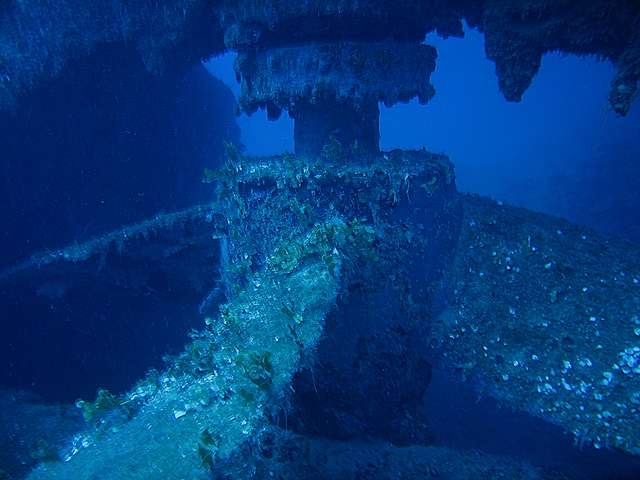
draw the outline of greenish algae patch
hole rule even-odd
[[[227,457],[263,425],[266,408],[282,395],[297,367],[304,349],[310,348],[319,339],[325,315],[334,302],[339,288],[338,280],[330,274],[321,256],[317,255],[292,272],[266,271],[256,275],[237,299],[223,308],[226,314],[210,327],[197,334],[192,343],[167,372],[159,376],[154,390],[135,388],[122,403],[131,405],[136,411],[131,420],[112,427],[107,424],[98,432],[76,436],[76,451],[70,452],[65,462],[42,465],[29,476],[34,479],[72,478],[76,479],[169,478],[205,478],[210,463]],[[281,311],[281,302],[286,298],[295,299],[296,306],[304,315],[304,322],[295,323]],[[240,320],[232,329],[225,324],[225,319],[232,316]],[[197,351],[198,363],[186,357]]]

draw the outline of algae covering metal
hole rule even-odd
[[[517,409],[525,410],[559,425],[574,434],[578,443],[593,443],[596,448],[614,447],[640,455],[640,249],[635,245],[602,236],[564,221],[513,207],[502,206],[486,199],[468,196],[463,199],[464,214],[455,259],[443,282],[448,308],[434,320],[433,337],[440,350],[443,363],[457,369],[466,377],[477,381],[483,390]]]
[[[31,473],[31,479],[148,478],[205,478],[212,473],[223,473],[237,478],[250,477],[262,469],[258,455],[280,409],[289,402],[292,377],[302,367],[312,365],[327,315],[346,323],[358,308],[337,298],[379,302],[387,296],[400,297],[407,324],[421,322],[428,332],[419,348],[433,347],[434,359],[476,381],[484,391],[516,409],[525,410],[563,427],[582,442],[639,454],[640,358],[640,252],[637,246],[606,238],[563,221],[456,192],[452,166],[444,155],[398,151],[359,157],[337,143],[326,145],[320,157],[283,156],[248,159],[230,147],[225,169],[206,172],[206,180],[218,185],[211,233],[220,248],[220,269],[227,300],[209,317],[181,354],[168,360],[164,372],[152,372],[121,397],[101,390],[95,402],[78,402],[88,423],[87,430],[75,436],[62,461],[43,464]],[[69,261],[82,262],[94,257],[69,255]],[[52,265],[59,266],[66,256],[56,255]],[[91,245],[112,245],[112,237]],[[367,293],[360,297],[350,295],[350,289]],[[14,272],[26,276],[30,267]]]
[[[224,214],[227,224],[226,234],[219,233],[220,221],[212,231],[220,243],[227,302],[220,306],[218,314],[204,319],[203,329],[194,333],[183,353],[169,360],[164,372],[152,372],[121,397],[102,390],[94,402],[78,401],[89,428],[76,436],[61,461],[42,464],[28,476],[32,479],[206,478],[214,471],[240,478],[253,475],[256,460],[250,452],[258,435],[287,398],[293,374],[303,365],[312,362],[314,348],[322,333],[325,316],[336,304],[336,298],[352,282],[375,282],[371,267],[379,261],[397,265],[398,241],[410,242],[416,215],[441,216],[440,234],[426,236],[451,241],[452,221],[458,212],[452,168],[446,157],[420,152],[394,152],[345,164],[348,154],[334,145],[321,159],[313,160],[288,155],[266,159],[248,159],[230,149],[228,166],[218,172],[207,172],[207,181],[217,181],[219,197],[214,210]],[[434,263],[434,276],[443,269],[440,261]],[[416,240],[416,246],[429,244]]]
[[[94,422],[95,430],[76,436],[74,443],[63,462],[43,465],[31,474],[29,478],[100,478],[111,479],[134,478],[206,478],[206,469],[220,459],[228,458],[241,444],[251,438],[265,421],[265,410],[284,390],[296,368],[302,352],[316,342],[322,329],[322,322],[336,295],[339,285],[317,254],[307,258],[307,263],[286,276],[277,271],[255,274],[251,283],[234,301],[226,305],[221,316],[206,329],[194,335],[193,341],[166,372],[146,378],[122,399],[116,399],[101,412],[102,404],[88,405],[78,404],[85,409],[87,421]],[[280,303],[291,297],[293,291],[297,309],[305,315],[298,324],[281,311]]]
[[[307,248],[297,258],[306,262],[286,272],[277,267],[253,274],[250,282],[222,309],[218,319],[207,319],[208,327],[193,335],[193,340],[163,374],[152,374],[138,384],[123,398],[114,398],[103,392],[94,404],[78,402],[93,429],[77,436],[64,462],[43,465],[31,474],[30,478],[99,478],[204,478],[206,469],[220,459],[226,458],[261,427],[264,421],[265,411],[282,394],[296,368],[302,353],[316,342],[321,332],[324,316],[333,303],[340,281],[330,273],[322,258],[328,254],[337,266],[341,260],[331,249],[343,247],[339,240],[332,238],[321,248]],[[316,234],[330,235],[342,227],[339,221],[327,221],[300,238],[301,243],[313,242]],[[282,302],[294,303],[299,318],[296,322],[282,308]]]

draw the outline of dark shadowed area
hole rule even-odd
[[[92,56],[72,62],[60,77],[41,85],[13,112],[0,112],[2,161],[0,215],[3,219],[0,236],[3,252],[0,263],[6,267],[35,253],[85,241],[126,224],[211,200],[212,188],[202,183],[204,169],[221,165],[225,142],[239,142],[239,131],[234,119],[234,100],[228,89],[198,64],[158,76],[147,72],[137,53],[120,44],[100,47]],[[163,269],[161,249],[155,252],[159,258],[125,259],[106,286],[99,283],[100,264],[78,285],[61,275],[28,288],[3,287],[5,298],[0,307],[3,322],[1,382],[12,387],[32,390],[52,399],[74,400],[80,396],[92,397],[99,384],[121,392],[150,367],[162,367],[161,356],[182,346],[190,327],[199,322],[197,304],[207,292],[189,291]],[[168,303],[158,298],[171,291],[175,297]],[[133,280],[127,268],[140,270]],[[210,286],[216,269],[211,267]]]

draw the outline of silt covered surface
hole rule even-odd
[[[557,424],[574,434],[579,443],[593,443],[596,448],[616,447],[635,454],[640,453],[640,319],[640,252],[635,245],[606,237],[564,221],[518,208],[503,206],[479,197],[465,196],[463,203],[463,218],[455,259],[443,282],[443,293],[447,307],[434,319],[433,337],[444,363],[477,382],[481,389],[517,409],[524,410]]]

